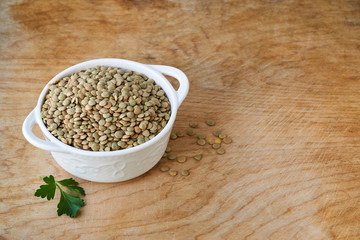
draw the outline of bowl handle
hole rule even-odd
[[[185,74],[180,70],[176,68],[168,66],[162,65],[148,65],[163,74],[165,74],[175,78],[179,81],[180,85],[178,90],[177,91],[179,105],[179,107],[185,98],[189,90],[189,81]]]
[[[27,141],[31,143],[33,145],[39,148],[47,151],[56,152],[66,152],[54,143],[43,140],[34,135],[35,134],[31,131],[33,127],[36,122],[35,115],[35,108],[26,118],[23,124],[22,129],[23,134]]]

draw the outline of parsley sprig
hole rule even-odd
[[[47,198],[49,200],[53,199],[55,195],[56,188],[60,189],[60,200],[57,206],[57,213],[59,217],[64,213],[72,218],[76,216],[81,207],[85,205],[85,201],[78,196],[72,195],[64,191],[60,186],[60,185],[66,188],[70,192],[74,192],[85,197],[85,193],[84,189],[78,186],[78,182],[71,178],[62,180],[57,182],[51,174],[47,177],[43,177],[43,181],[47,184],[39,186],[41,187],[35,191],[35,196],[43,198]]]

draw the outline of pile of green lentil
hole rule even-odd
[[[80,149],[96,151],[111,151],[129,148],[142,144],[153,138],[166,126],[171,114],[169,101],[164,91],[151,79],[141,74],[135,72],[111,67],[99,66],[78,72],[58,80],[50,86],[41,109],[41,117],[48,130],[57,138],[64,143]]]

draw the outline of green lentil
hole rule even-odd
[[[167,153],[171,152],[171,147],[169,146],[167,146],[165,152]]]
[[[197,142],[197,144],[202,146],[206,144],[206,143],[205,139],[198,139]]]
[[[198,134],[198,138],[201,139],[205,139],[206,137],[206,135],[204,134]]]
[[[123,135],[122,131],[116,131],[114,135],[116,138],[122,138],[123,136]]]
[[[227,137],[226,136],[225,134],[221,134],[220,133],[219,138],[223,139]]]
[[[213,143],[215,144],[212,144],[212,146],[214,149],[218,149],[222,146],[221,145],[217,143]]]
[[[221,133],[221,131],[219,130],[217,130],[213,132],[213,135],[217,137],[219,137],[219,136]]]
[[[198,123],[196,122],[191,121],[190,123],[189,121],[189,126],[192,128],[197,128],[198,127]]]
[[[190,173],[190,171],[188,170],[184,170],[180,173],[184,176],[188,176]]]
[[[166,157],[170,160],[176,160],[177,158],[177,156],[173,154],[170,154]]]
[[[170,170],[169,173],[171,176],[176,176],[178,173],[178,171],[176,170]]]
[[[200,161],[202,159],[203,155],[202,154],[198,154],[194,156],[194,159],[198,161]]]
[[[177,160],[179,163],[183,163],[187,161],[187,157],[185,156],[179,156],[178,158],[177,156]]]
[[[101,96],[105,98],[107,98],[111,95],[110,94],[109,92],[105,92],[101,93]]]
[[[171,169],[167,166],[161,166],[160,171],[165,172],[169,171]]]
[[[214,126],[216,124],[214,120],[207,120],[206,123],[208,126]]]
[[[230,144],[232,141],[233,140],[229,137],[227,137],[223,139],[223,142],[226,144]]]
[[[177,136],[173,131],[170,136],[170,140],[171,139],[173,140],[177,138]]]
[[[187,135],[190,136],[194,136],[196,134],[194,130],[190,129],[189,128],[186,132]]]
[[[215,138],[211,137],[210,137],[205,140],[211,145],[215,143]]]
[[[217,148],[217,152],[216,150],[217,154],[220,154],[221,155],[225,153],[225,149],[221,148],[219,148],[218,150]]]
[[[100,147],[98,143],[94,143],[91,145],[91,149],[94,151],[99,151]]]
[[[174,133],[178,136],[176,137],[184,137],[185,135],[183,132],[179,131],[178,131]]]

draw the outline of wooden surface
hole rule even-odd
[[[321,0],[289,1],[264,0],[234,1],[150,1],[146,0],[92,1],[53,1],[26,0],[22,1],[0,1],[0,234],[2,239],[244,239],[360,239],[360,53],[360,2],[354,0],[332,1]],[[172,177],[159,171],[160,165],[168,163],[165,159],[143,176],[123,183],[109,184],[94,183],[76,178],[86,190],[86,205],[76,219],[56,215],[56,207],[59,196],[50,201],[34,197],[34,191],[42,182],[39,176],[52,174],[58,179],[72,177],[54,162],[50,153],[36,148],[26,141],[21,132],[22,121],[35,106],[38,96],[45,85],[55,74],[72,65],[86,60],[103,57],[116,57],[152,64],[165,64],[179,68],[187,74],[191,85],[189,93],[178,113],[174,130],[186,130],[188,121],[195,120],[201,123],[200,132],[209,133],[213,129],[220,129],[231,136],[235,142],[226,146],[226,155],[218,156],[208,147],[198,147],[190,137],[169,142],[175,153],[189,155],[202,151],[204,158],[199,162],[190,160],[183,165],[171,163],[173,168],[190,168],[191,174],[187,177],[180,176]],[[216,119],[217,126],[207,129],[203,122],[210,118]]]

